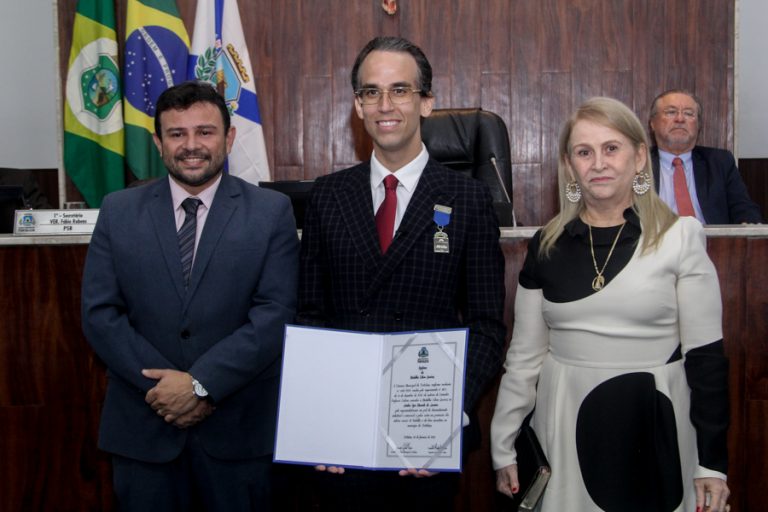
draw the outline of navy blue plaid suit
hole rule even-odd
[[[465,448],[479,444],[479,427],[473,411],[483,391],[500,369],[506,331],[502,320],[504,297],[504,259],[499,246],[499,232],[491,197],[484,185],[430,160],[425,168],[386,256],[381,254],[375,222],[370,185],[370,166],[369,162],[317,179],[308,207],[302,237],[298,319],[300,324],[375,332],[384,332],[461,327],[469,327],[464,408],[472,420],[464,438]],[[454,473],[419,479],[398,476],[395,472],[348,471],[342,475],[313,472],[310,485],[320,497],[321,510],[346,511],[371,510],[449,510],[458,484],[458,475]],[[453,208],[450,223],[444,230],[449,236],[450,254],[436,254],[433,249],[433,238],[436,231],[433,208],[437,203]]]
[[[471,413],[485,388],[500,369],[506,331],[502,320],[504,297],[504,260],[499,244],[499,232],[490,194],[482,184],[429,160],[386,256],[381,254],[375,224],[370,185],[370,166],[369,162],[317,179],[308,207],[302,238],[298,320],[301,324],[375,332],[468,327],[470,332],[467,359],[467,373],[465,389],[465,410]],[[432,215],[435,203],[453,208],[450,223],[444,230],[449,235],[450,254],[436,254],[433,249],[433,236],[437,230]]]

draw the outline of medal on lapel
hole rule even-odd
[[[433,241],[433,249],[434,253],[442,253],[446,254],[450,252],[449,247],[449,239],[448,234],[444,232],[444,228],[449,224],[452,211],[452,208],[447,206],[436,204],[434,207],[434,214],[433,219],[437,227],[437,231],[434,236]]]

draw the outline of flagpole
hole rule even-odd
[[[63,107],[62,98],[61,80],[54,80],[57,85],[55,94],[57,137],[57,153],[58,167],[57,171],[58,185],[58,193],[59,201],[58,208],[62,208],[67,199],[66,194],[66,183],[63,159],[63,120],[62,111]],[[58,19],[58,0],[52,0],[53,16],[54,52],[54,76],[59,78],[61,73],[60,60],[60,47]]]

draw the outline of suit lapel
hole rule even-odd
[[[658,194],[660,190],[660,157],[657,146],[651,149],[652,167],[653,177],[655,190]]]
[[[415,243],[421,236],[425,230],[436,230],[433,220],[434,210],[434,204],[453,206],[454,196],[447,194],[440,179],[440,173],[435,166],[434,162],[430,161],[425,168],[399,227],[396,236],[386,254],[380,257],[380,263],[376,268],[371,282],[366,293],[366,297],[373,295],[392,274],[405,257],[409,255]]]
[[[707,163],[695,146],[692,152],[692,156],[693,174],[698,201],[704,218],[704,222],[707,223],[707,218],[711,218],[711,213],[709,207],[708,200],[709,196],[707,188],[709,181],[707,175],[708,168]]]
[[[172,280],[180,297],[183,297],[185,293],[181,263],[181,258],[176,231],[175,216],[170,190],[170,186],[167,179],[161,179],[153,188],[154,199],[150,204],[149,211],[161,251]]]
[[[209,263],[216,247],[225,229],[237,207],[237,199],[240,194],[234,182],[228,175],[224,174],[215,195],[206,219],[196,251],[185,302],[185,308],[194,294]]]
[[[381,254],[373,211],[370,183],[370,164],[362,164],[354,171],[350,173],[349,179],[341,180],[342,185],[334,190],[341,214],[347,227],[355,249],[365,261],[366,266],[374,268],[380,265]]]

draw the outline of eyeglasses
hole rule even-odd
[[[390,89],[368,88],[362,88],[357,90],[355,94],[363,105],[371,105],[378,104],[386,93],[391,103],[398,104],[403,104],[411,101],[415,93],[420,93],[421,90],[408,87],[402,87],[398,86]]]
[[[682,111],[682,115],[688,120],[692,120],[696,119],[698,115],[696,111],[692,109],[684,109],[681,111],[675,108],[669,108],[660,112],[665,118],[670,119],[675,119]]]

